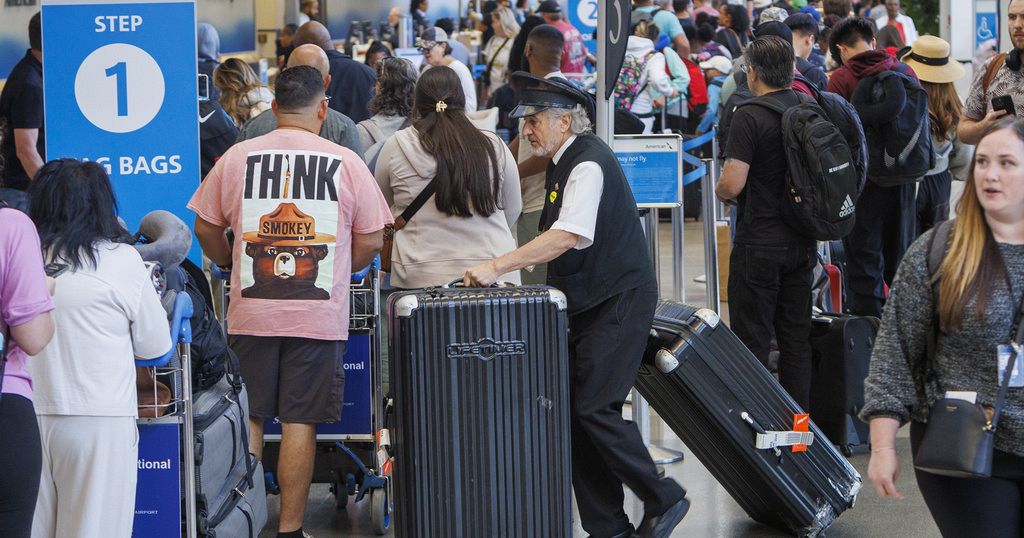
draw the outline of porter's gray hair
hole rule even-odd
[[[590,132],[592,127],[589,117],[585,109],[582,105],[577,104],[574,109],[554,108],[547,109],[549,117],[549,121],[554,121],[570,113],[571,117],[570,131],[575,135],[582,135]]]

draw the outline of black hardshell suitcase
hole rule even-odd
[[[778,432],[777,441],[807,440],[807,434],[792,433],[795,415],[803,412],[790,396],[713,311],[662,301],[657,308],[653,329],[636,384],[642,395],[752,519],[801,536],[816,537],[853,503],[862,485],[861,477],[812,423],[808,425],[812,439],[805,452],[793,452],[791,446],[756,448],[757,443],[767,444],[768,438],[757,433]]]
[[[812,379],[810,399],[810,411],[812,419],[832,442],[847,456],[866,450],[869,442],[869,426],[857,417],[864,404],[864,381],[867,376],[872,348],[880,322],[877,318],[838,314],[819,314],[812,318],[812,327],[810,339],[812,351]]]
[[[442,288],[394,293],[388,301],[391,390],[394,398],[394,485],[396,536],[421,538],[494,537],[538,538],[571,536],[571,477],[566,298],[560,291],[544,286],[486,288]]]

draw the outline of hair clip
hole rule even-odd
[[[435,111],[439,113],[443,112],[447,109],[448,105],[442,100],[443,101],[438,101],[435,106]]]

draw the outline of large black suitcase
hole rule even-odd
[[[813,420],[831,441],[847,455],[866,450],[869,442],[869,426],[857,417],[864,404],[864,381],[867,376],[871,352],[879,324],[878,318],[836,314],[820,314],[812,318],[812,327],[810,339],[812,350],[812,381],[810,399],[810,413]]]
[[[800,536],[816,536],[829,526],[843,511],[852,506],[861,486],[860,476],[811,422],[808,434],[794,433],[794,416],[803,412],[788,394],[713,311],[662,301],[657,308],[654,326],[635,386],[679,437],[753,519]],[[794,452],[790,446],[778,446],[796,440],[810,443],[805,452]],[[778,442],[774,447],[768,442],[773,438]]]
[[[394,293],[388,301],[391,388],[394,398],[394,487],[396,536],[422,538],[477,537],[571,537],[571,476],[566,304],[563,293],[545,286],[482,288],[444,288]]]

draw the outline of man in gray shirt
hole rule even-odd
[[[328,112],[319,134],[323,138],[350,149],[360,156],[363,156],[363,148],[355,124],[350,118],[335,110],[328,108]],[[303,65],[314,67],[323,75],[325,88],[329,85],[331,78],[329,72],[329,64],[326,54],[319,46],[307,44],[296,48],[289,57],[287,68]],[[239,134],[237,142],[258,137],[269,133],[277,128],[277,119],[272,110],[267,110],[246,123]]]

